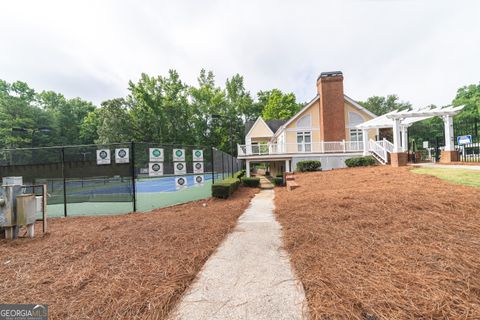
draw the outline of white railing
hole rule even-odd
[[[387,150],[387,152],[392,153],[394,148],[394,144],[389,141],[385,139],[381,140],[376,142],[381,145],[381,146]]]
[[[266,144],[259,144],[237,145],[238,156],[242,157],[243,156],[272,155],[308,153],[338,153],[361,152],[363,151],[363,141],[322,141],[320,142],[291,143],[275,144],[270,143]]]
[[[369,151],[374,153],[384,161],[384,163],[387,163],[388,161],[388,152],[386,148],[380,142],[382,141],[375,141],[371,139],[369,141]]]

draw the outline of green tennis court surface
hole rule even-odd
[[[141,192],[136,192],[137,211],[147,211],[176,204],[203,199],[211,196],[211,179],[198,186],[192,185],[188,187],[173,191]],[[97,201],[98,199],[94,201],[71,203],[67,203],[67,212],[68,216],[85,216],[106,215],[125,214],[133,211],[133,203],[130,201]],[[64,204],[61,203],[47,205],[48,217],[64,217]],[[67,195],[67,200],[72,196]]]

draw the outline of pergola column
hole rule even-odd
[[[393,152],[398,153],[398,152],[402,152],[401,144],[401,140],[400,129],[401,131],[400,124],[400,119],[396,118],[394,118],[393,121],[393,143],[394,147],[393,148]]]
[[[400,118],[393,118],[393,151],[391,154],[391,165],[395,167],[404,166],[407,164],[407,155],[403,150],[403,149],[401,141],[401,123]]]
[[[288,159],[286,160],[285,161],[285,172],[290,172],[290,163]]]
[[[249,177],[250,177],[250,160],[246,160],[246,176]]]
[[[444,115],[443,118],[444,124],[445,142],[445,146],[444,150],[441,154],[440,162],[447,163],[459,160],[459,153],[455,149],[454,136],[453,119],[453,115]]]
[[[408,150],[408,127],[403,126],[401,130],[402,146],[402,150],[403,152],[407,152]]]
[[[369,154],[369,145],[368,130],[366,129],[362,129],[362,133],[363,149],[363,155],[366,156]]]
[[[455,150],[454,143],[453,120],[453,116],[447,115],[443,117],[444,122],[445,142],[445,151],[453,151]]]

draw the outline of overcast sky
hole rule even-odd
[[[176,69],[185,83],[194,84],[201,68],[212,70],[221,84],[235,73],[243,75],[248,89],[252,92],[274,88],[296,93],[299,101],[309,101],[316,93],[315,82],[320,72],[338,70],[344,73],[345,93],[359,101],[373,95],[399,94],[400,98],[419,106],[433,103],[441,105],[449,104],[460,86],[480,82],[480,1],[444,0],[425,1],[419,0],[285,1],[240,0],[234,1],[127,1],[92,1],[2,0],[0,4],[0,78],[9,81],[21,80],[38,90],[55,90],[69,97],[80,97],[98,103],[106,99],[125,96],[129,79],[137,80],[142,72],[152,75],[166,74],[169,68]]]

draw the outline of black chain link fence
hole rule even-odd
[[[199,146],[165,145],[153,143],[131,142],[102,145],[82,145],[72,146],[0,150],[0,177],[21,176],[25,185],[47,184],[48,200],[47,212],[51,216],[117,214],[135,211],[144,211],[180,203],[211,197],[211,183],[229,177],[242,168],[242,162],[228,154],[211,147]],[[151,159],[151,152],[159,153],[159,157]]]

